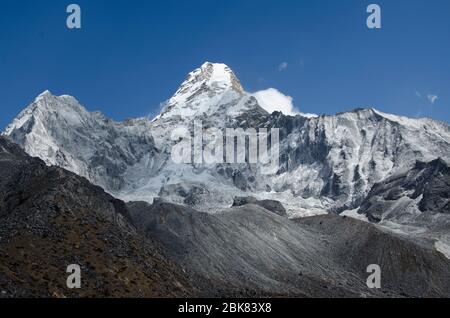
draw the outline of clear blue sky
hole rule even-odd
[[[155,1],[121,0],[0,0],[0,130],[4,127],[43,90],[48,89],[55,94],[71,94],[90,110],[98,110],[117,120],[157,113],[160,103],[170,97],[184,79],[187,73],[207,60],[226,63],[235,71],[246,89],[252,91],[273,87],[294,98],[294,103],[302,112],[334,113],[359,107],[371,106],[386,112],[412,116],[427,116],[450,122],[450,0],[261,0],[173,0]],[[383,29],[370,31],[366,26],[366,6],[371,3],[381,4]],[[82,11],[82,30],[69,30],[66,26],[66,6],[71,3],[80,4]],[[285,61],[288,67],[279,72],[279,65]],[[433,103],[429,100],[428,95],[439,96]]]

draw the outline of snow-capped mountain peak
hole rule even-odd
[[[232,70],[226,64],[206,62],[199,68],[189,73],[186,79],[181,85],[172,98],[167,101],[165,107],[158,118],[184,117],[197,117],[203,115],[210,115],[216,112],[221,106],[234,103],[243,98],[246,94],[240,82]]]
[[[21,129],[23,130],[23,126],[27,123],[33,122],[34,127],[41,122],[46,122],[49,116],[57,117],[64,120],[66,122],[76,125],[83,121],[83,117],[88,116],[88,112],[86,110],[74,97],[66,95],[56,96],[52,94],[48,89],[35,98],[33,102],[19,114],[13,122],[6,128],[5,133],[6,135],[10,135],[14,131]]]
[[[244,91],[239,81],[233,71],[226,65],[222,63],[217,63],[205,62],[201,67],[191,72],[176,93],[174,97],[189,97],[189,93],[196,93],[200,87],[205,86],[213,89],[217,92],[222,92],[228,90],[233,90],[239,93],[243,93]]]
[[[40,95],[37,96],[36,100],[50,96],[54,96],[53,95],[49,90],[47,90],[43,91]]]

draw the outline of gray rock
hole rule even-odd
[[[384,219],[405,222],[409,215],[409,223],[414,223],[415,216],[422,214],[450,214],[450,169],[446,162],[440,159],[427,163],[421,162],[417,162],[413,169],[396,174],[374,186],[362,203],[359,213],[364,214],[373,222],[379,222]],[[431,226],[433,224],[420,224],[418,225]]]
[[[258,205],[264,208],[281,216],[286,216],[286,210],[283,206],[279,201],[271,200],[257,200],[256,198],[252,197],[237,197],[234,199],[233,206],[237,207],[249,204],[253,204]]]
[[[212,215],[181,206],[159,201],[155,204],[133,203],[128,205],[139,231],[163,246],[172,260],[187,270],[193,278],[196,285],[206,292],[207,296],[216,295],[243,296],[256,295],[316,297],[379,297],[398,296],[424,297],[431,296],[445,297],[450,296],[450,283],[447,278],[450,273],[450,261],[431,247],[421,245],[405,237],[382,230],[371,224],[332,215],[296,220],[289,220],[255,204],[249,204],[224,210],[220,213]],[[366,285],[367,276],[366,269],[369,264],[378,264],[382,267],[383,290],[368,289]]]

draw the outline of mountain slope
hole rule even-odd
[[[412,169],[405,169],[375,185],[364,200],[357,212],[379,225],[420,240],[428,246],[433,246],[450,259],[450,169],[448,164],[439,158],[427,163],[418,161]]]
[[[296,195],[305,197],[328,198],[333,200],[330,205],[326,204],[332,210],[337,212],[358,207],[373,185],[401,169],[412,168],[417,160],[430,161],[440,157],[447,161],[450,161],[450,129],[448,125],[427,119],[414,120],[385,114],[372,109],[360,109],[350,112],[342,113],[332,116],[322,116],[310,119],[287,117],[280,114],[273,114],[266,124],[272,127],[282,127],[281,161],[282,165],[279,175],[271,180],[277,191],[288,189]]]
[[[428,163],[417,162],[414,168],[395,175],[374,186],[362,204],[360,209],[360,213],[365,213],[373,222],[379,222],[385,219],[401,221],[405,223],[409,217],[410,222],[424,214],[443,214],[450,215],[450,193],[448,190],[450,187],[450,167],[444,162],[440,158]]]
[[[57,167],[47,167],[41,160],[29,157],[20,148],[4,138],[0,136],[0,297],[178,297],[195,295],[196,291],[180,268],[166,258],[158,246],[138,234],[125,204],[107,194],[100,188],[92,185],[85,179]],[[70,263],[81,266],[82,289],[71,290],[66,287],[67,267]]]
[[[65,96],[54,96],[47,91],[36,98],[34,102],[21,113],[5,131],[5,135],[9,136],[12,140],[22,146],[25,151],[32,156],[39,157],[49,165],[56,165],[66,169],[86,178],[112,193],[131,186],[124,177],[129,167],[145,161],[149,170],[158,169],[152,164],[158,154],[151,136],[148,132],[149,128],[147,120],[138,120],[118,123],[106,118],[99,113],[89,113],[73,97]]]
[[[196,211],[185,207],[159,201],[150,206],[146,203],[132,203],[128,205],[138,227],[147,237],[157,241],[164,246],[172,260],[187,270],[193,276],[203,277],[196,282],[197,287],[209,289],[210,294],[238,296],[264,295],[306,297],[446,297],[450,296],[450,282],[446,279],[450,273],[450,261],[430,246],[424,246],[404,236],[385,231],[371,224],[333,215],[321,216],[291,220],[254,203],[226,209],[213,215]],[[366,269],[371,264],[380,264],[382,272],[382,290],[370,289],[365,285],[368,276]]]

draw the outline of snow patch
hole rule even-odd
[[[441,241],[436,241],[434,245],[437,251],[441,253],[448,259],[450,259],[450,245],[445,242]]]
[[[346,210],[339,215],[349,217],[355,219],[366,222],[370,223],[369,219],[365,215],[361,214],[358,213],[359,209],[359,208],[352,210]]]

